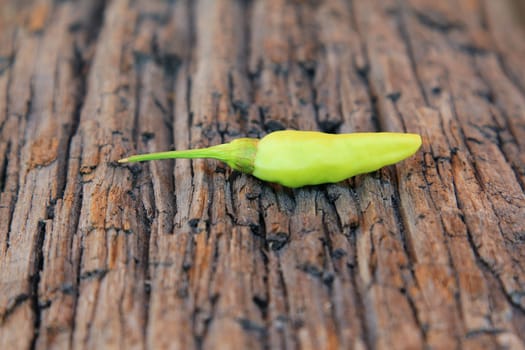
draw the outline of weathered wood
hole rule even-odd
[[[353,348],[525,348],[525,41],[524,7],[519,1],[341,0],[313,1],[274,0],[84,1],[69,2],[8,0],[0,3],[0,348],[36,348],[262,348],[348,349]],[[121,166],[115,161],[128,154],[208,146],[244,136],[257,137],[281,128],[344,132],[367,131],[411,131],[423,135],[423,147],[415,156],[399,164],[340,183],[290,190],[240,174],[213,160],[171,160]]]

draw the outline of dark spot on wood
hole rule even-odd
[[[488,103],[493,104],[495,103],[495,98],[494,94],[491,90],[485,89],[480,89],[476,91],[476,94],[487,101]]]
[[[194,219],[190,219],[188,222],[189,227],[191,228],[193,233],[199,233],[198,227],[199,225],[200,219],[196,218],[192,218]]]
[[[312,60],[304,60],[299,62],[300,67],[302,68],[303,72],[305,72],[307,76],[310,80],[314,80],[316,75],[316,70],[317,62]]]
[[[395,17],[399,16],[400,10],[399,6],[387,6],[384,11],[388,16]]]
[[[468,331],[465,336],[468,340],[469,339],[477,337],[484,335],[496,335],[501,333],[505,333],[506,331],[505,329],[495,328],[485,328],[481,329],[476,329]]]
[[[96,169],[97,166],[95,165],[85,165],[80,168],[80,172],[82,175],[86,175],[91,174],[94,169]]]
[[[343,249],[342,248],[338,248],[334,250],[331,255],[332,258],[337,260],[340,259],[345,258],[343,257],[347,256],[347,252]]]
[[[250,104],[244,101],[240,100],[234,100],[232,103],[233,107],[240,112],[240,113],[242,117],[246,117],[248,114],[250,106]]]
[[[245,194],[245,198],[248,200],[254,200],[259,198],[261,194],[259,193],[261,192],[248,192]]]
[[[431,93],[434,95],[440,95],[442,91],[442,88],[439,86],[435,86],[431,88]]]
[[[415,16],[421,24],[431,29],[446,33],[447,33],[453,30],[462,30],[463,26],[459,23],[454,22],[449,20],[449,19],[446,15],[436,11],[420,11],[414,10],[413,12]]]
[[[335,278],[335,276],[333,272],[324,271],[322,275],[322,280],[325,285],[329,287],[331,287]]]
[[[487,49],[473,44],[464,44],[459,46],[460,50],[471,56],[483,56],[488,54],[488,53]]]
[[[483,144],[483,141],[480,140],[476,138],[472,137],[467,137],[466,139],[467,141],[475,143],[480,145]]]
[[[283,130],[286,128],[280,121],[276,120],[266,120],[264,126],[266,131],[269,133],[274,131]]]
[[[76,295],[77,293],[77,289],[70,283],[65,283],[67,284],[62,284],[59,289],[63,294],[68,295]]]
[[[70,33],[74,33],[79,32],[84,28],[85,28],[84,24],[80,21],[75,21],[69,24],[71,25],[68,26],[68,30]]]
[[[318,278],[322,277],[323,273],[323,271],[318,267],[317,266],[307,262],[297,266],[297,268],[306,273],[317,278]]]
[[[257,306],[261,311],[263,313],[265,313],[268,307],[268,300],[257,295],[253,296],[252,300]]]
[[[149,61],[152,59],[151,53],[146,51],[134,51],[133,53],[134,58],[134,62],[137,70],[142,70],[144,65]]]
[[[126,193],[132,200],[136,200],[137,199],[136,195],[134,191],[130,190],[131,191],[127,191]],[[148,219],[147,215],[145,218]]]
[[[146,143],[151,140],[155,138],[155,133],[153,132],[144,132],[141,134],[142,140],[145,144]]]
[[[55,215],[55,211],[56,199],[51,199],[47,206],[46,207],[46,218],[51,220],[53,219]]]
[[[9,159],[8,154],[9,156],[10,152],[11,143],[9,142],[8,141],[4,157],[4,158],[1,165],[0,163],[0,193],[2,193],[5,191],[5,187],[7,179],[7,172],[9,163]]]
[[[41,311],[50,307],[52,303],[52,301],[50,300],[41,300],[43,301],[39,301],[37,306],[40,311]]]
[[[225,164],[221,163],[217,163],[216,167],[215,168],[214,172],[218,174],[225,174],[227,170],[227,166]],[[232,177],[233,176],[237,176],[239,174],[241,174],[237,171],[233,172],[232,173]],[[237,174],[235,175],[233,175],[233,174]]]
[[[514,239],[516,243],[525,243],[525,231],[523,232],[516,232],[514,235]]]
[[[276,232],[278,233],[273,233],[267,234],[266,238],[266,242],[269,248],[274,251],[277,251],[283,248],[285,244],[289,241],[289,236],[287,233],[283,232]]]
[[[130,163],[128,164],[123,165],[127,167],[129,167],[128,168],[133,176],[136,177],[142,172],[142,167],[140,164],[142,163]],[[121,163],[116,163],[119,164]]]
[[[451,158],[446,156],[433,156],[432,159],[437,163],[441,163],[450,162],[451,160]]]
[[[163,68],[166,73],[166,74],[173,75],[177,72],[182,62],[182,60],[180,56],[174,53],[163,53],[161,57],[160,58],[160,63],[163,67]]]
[[[250,231],[256,236],[264,237],[264,233],[261,228],[261,227],[262,226],[257,223],[249,223]]]
[[[143,283],[145,293],[151,293],[152,286],[151,285],[151,281],[148,280],[144,281],[144,285]]]
[[[270,62],[270,67],[275,75],[280,76],[278,75],[287,76],[289,71],[289,70],[287,65],[282,63],[278,63],[272,62],[271,64]]]
[[[182,266],[183,270],[185,271],[189,271],[192,267],[193,265],[191,261],[187,260],[185,260]]]
[[[238,318],[237,320],[238,322],[245,331],[258,333],[259,335],[260,336],[264,336],[266,334],[266,330],[264,326],[254,321],[247,318]]]
[[[104,278],[109,271],[108,269],[92,269],[94,270],[87,271],[80,275],[80,280],[98,279],[100,280]]]
[[[521,291],[514,291],[510,293],[509,292],[510,298],[515,305],[523,305],[523,304],[525,297],[525,292]]]
[[[395,103],[399,100],[401,96],[401,92],[393,92],[388,94],[385,96],[389,99],[394,103]]]
[[[356,67],[357,71],[358,74],[363,83],[368,87],[369,72],[370,68],[368,64],[365,65],[361,67]],[[373,98],[375,97],[371,96],[369,97]]]
[[[321,131],[328,133],[332,133],[333,134],[338,132],[338,130],[342,123],[342,121],[338,120],[324,120],[319,122],[319,126]]]
[[[309,104],[310,103],[309,99],[308,99],[305,97],[298,97],[298,101],[300,105],[305,106]],[[298,117],[301,115],[298,114],[294,116]]]

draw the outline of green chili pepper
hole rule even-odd
[[[356,175],[371,172],[400,161],[414,154],[421,145],[421,137],[417,134],[381,132],[377,133],[330,134],[319,132],[286,130],[271,133],[261,139],[249,138],[240,138],[228,143],[201,149],[163,152],[133,156],[119,160],[120,163],[175,158],[213,158],[224,162],[234,169],[254,176],[262,180],[281,184],[291,188],[327,183],[335,183]]]

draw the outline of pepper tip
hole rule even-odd
[[[121,158],[123,159],[119,159],[118,162],[119,163],[125,163],[129,162],[129,158]]]

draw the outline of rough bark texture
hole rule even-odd
[[[353,0],[302,1],[296,0],[140,0],[28,1],[0,1],[0,349],[127,348],[316,349],[525,348],[525,6],[519,0]],[[243,136],[258,136],[282,128],[343,132],[364,131],[405,131],[421,133],[424,143],[417,155],[399,164],[342,183],[289,190],[235,172],[213,160],[160,161],[122,166],[115,160],[134,153],[208,146]]]

